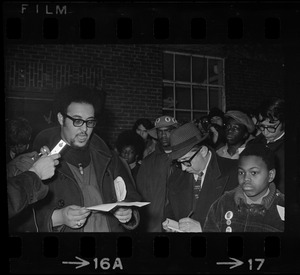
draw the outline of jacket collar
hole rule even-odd
[[[112,153],[106,144],[97,134],[93,133],[90,142],[89,147],[93,161],[94,164],[95,162],[95,158],[97,158],[97,162],[96,160],[97,165],[101,165],[101,167],[107,167],[112,157]],[[65,172],[68,176],[73,177],[73,175],[66,162],[61,162],[61,166],[59,170],[63,171],[64,174]],[[59,132],[60,134],[60,129]],[[100,161],[101,163],[98,162]]]
[[[274,183],[272,181],[269,186],[269,190],[270,190],[269,194],[262,199],[262,204],[265,209],[269,209],[273,202],[275,198],[276,194],[276,187]],[[236,204],[236,205],[240,206],[242,204],[247,204],[245,195],[240,185],[236,188],[236,190],[234,196],[234,200]]]
[[[217,157],[215,151],[210,149],[211,155],[210,163],[208,164],[206,174],[212,174],[210,175],[217,179],[220,177],[221,177],[221,172],[217,161]]]

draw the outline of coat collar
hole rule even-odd
[[[106,144],[97,134],[93,133],[90,141],[89,148],[92,160],[93,160],[94,166],[96,162],[98,166],[105,168],[107,167],[112,158],[112,153]],[[57,169],[59,170],[70,177],[74,177],[70,169],[65,161],[61,161],[61,167]],[[104,171],[107,169],[95,169],[98,178],[100,175],[102,179],[102,172],[101,175],[99,174],[99,170]]]
[[[269,209],[273,202],[275,198],[276,194],[276,187],[274,183],[270,183],[269,188],[270,191],[267,196],[263,197],[261,206],[262,205],[265,209]],[[238,206],[242,204],[247,204],[246,202],[246,198],[242,189],[239,185],[236,189],[234,197],[234,200],[235,202]]]
[[[211,154],[211,157],[210,162],[207,168],[206,174],[210,176],[210,178],[214,178],[217,179],[221,177],[221,173],[219,165],[217,159],[216,152],[215,154],[214,150],[210,150]]]

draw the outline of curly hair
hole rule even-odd
[[[29,144],[31,138],[32,132],[32,128],[28,120],[22,117],[18,117],[14,119],[12,119],[7,121],[6,126],[6,135],[7,145],[10,146],[20,145],[20,144],[24,145]]]
[[[285,112],[284,107],[285,109],[285,103],[284,99],[278,98],[275,97],[264,101],[261,104],[259,108],[259,114],[263,117],[263,121],[264,120],[268,118],[271,122],[280,121],[284,126],[285,118]]]
[[[136,159],[141,160],[143,157],[143,153],[145,148],[145,144],[144,141],[140,135],[131,130],[126,130],[122,132],[121,132],[118,137],[116,143],[116,147],[119,153],[121,153],[122,149],[127,146],[132,146],[135,150],[138,158]]]
[[[254,156],[261,157],[264,162],[266,163],[268,170],[271,170],[275,168],[275,159],[274,152],[265,145],[264,144],[256,143],[251,143],[246,146],[246,147],[241,153],[239,157],[239,159],[240,161],[242,157],[249,156]]]
[[[91,104],[94,108],[96,116],[101,112],[104,107],[105,99],[105,92],[101,90],[81,85],[71,85],[63,88],[57,91],[54,102],[54,109],[55,113],[61,112],[62,113],[66,113],[68,108],[70,104],[74,102],[79,103],[84,103]]]
[[[140,124],[141,125],[142,125],[148,130],[152,129],[154,126],[152,122],[148,119],[144,118],[141,118],[137,120],[136,121],[133,126],[132,129],[133,131],[137,131],[136,130]]]

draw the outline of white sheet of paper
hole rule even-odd
[[[167,218],[168,223],[167,226],[168,228],[174,231],[179,232],[183,232],[183,231],[179,229],[179,225],[178,222],[171,219]]]
[[[281,206],[277,205],[277,209],[280,216],[281,220],[285,221],[285,208]]]
[[[122,177],[118,176],[114,181],[114,183],[117,199],[119,201],[123,201],[125,199],[127,192],[125,183]]]
[[[109,211],[118,206],[120,207],[123,206],[127,207],[134,206],[140,207],[144,206],[148,204],[150,204],[150,202],[124,202],[124,201],[122,202],[110,203],[106,204],[102,204],[95,206],[87,207],[87,209],[99,211],[109,212]]]

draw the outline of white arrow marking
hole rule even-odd
[[[61,263],[66,264],[74,264],[78,265],[79,263],[79,266],[74,267],[77,269],[85,266],[90,264],[91,263],[87,261],[76,256],[74,257],[78,260],[80,261],[78,262],[74,262],[64,261]]]
[[[243,264],[243,262],[239,260],[234,258],[229,258],[235,262],[217,262],[218,265],[233,265],[229,268],[232,269],[239,266]]]

